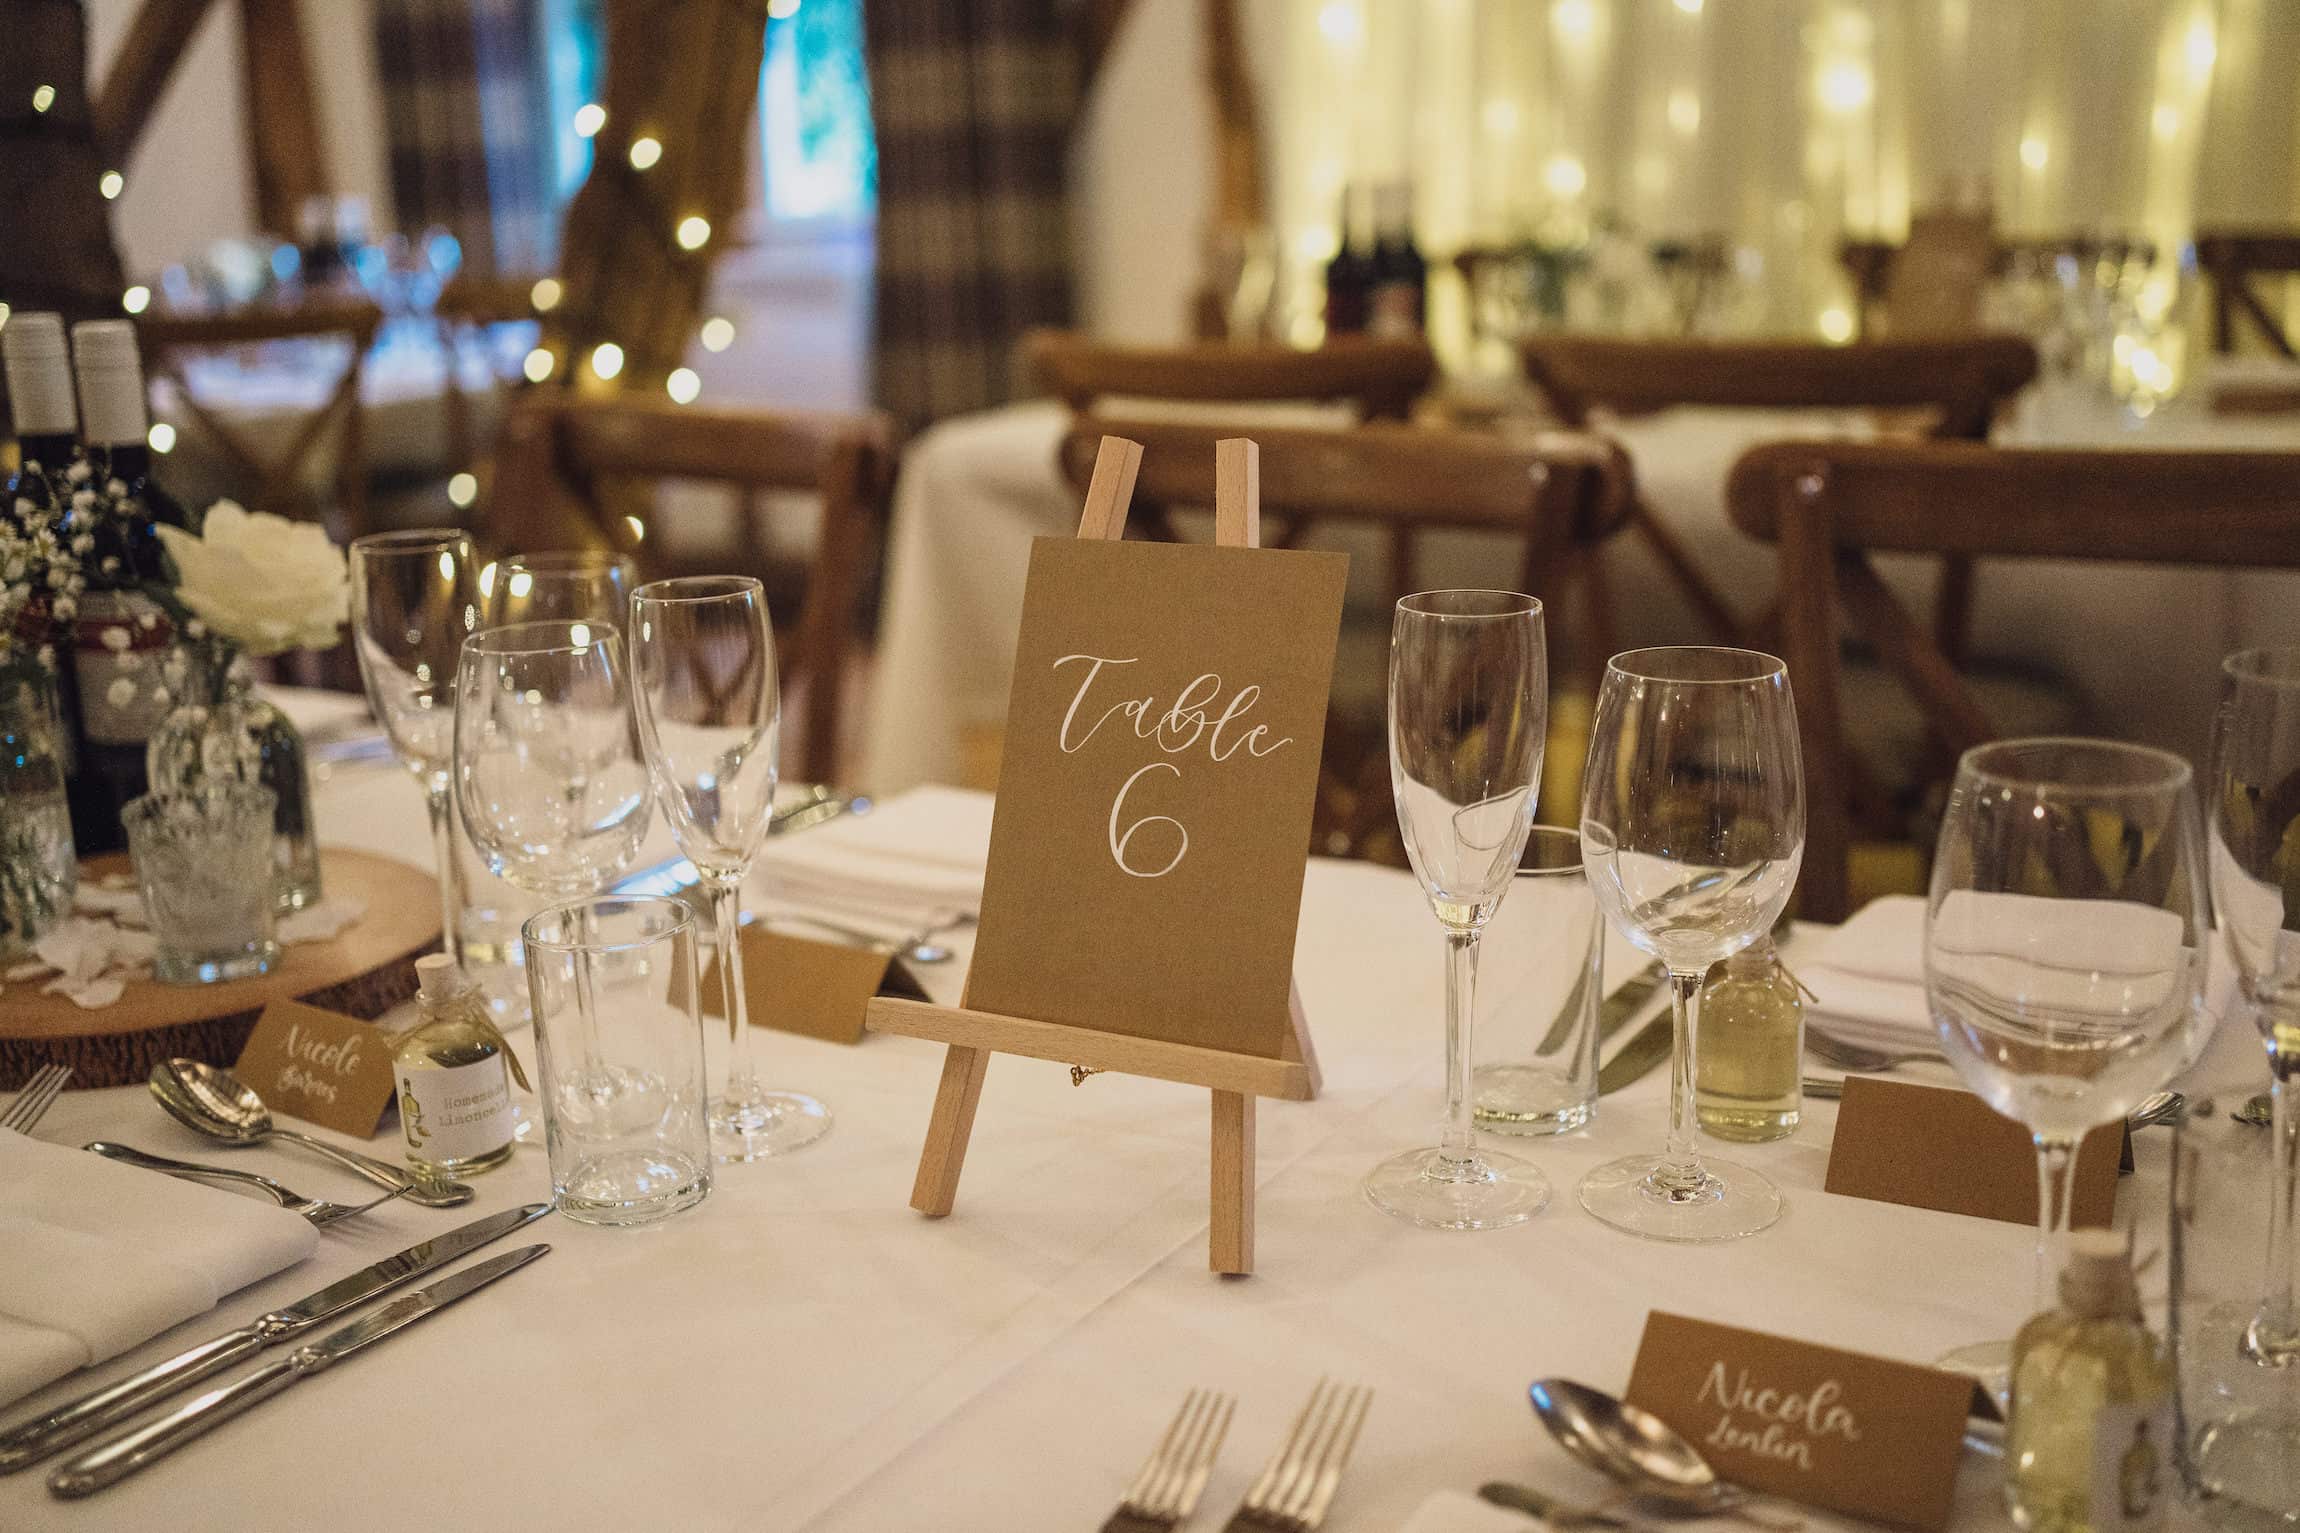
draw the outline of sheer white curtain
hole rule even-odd
[[[2170,301],[2172,252],[2201,224],[2289,224],[2300,216],[2300,12],[2295,0],[1254,0],[1251,13],[1269,113],[1274,205],[1284,249],[1286,331],[1304,342],[1318,334],[1316,270],[1332,251],[1345,182],[1411,180],[1419,241],[1434,261],[1464,245],[1525,237],[1565,240],[1609,217],[1642,240],[1723,236],[1748,282],[1746,323],[1772,332],[1842,333],[1851,301],[1834,253],[1843,236],[1901,238],[1913,208],[1986,201],[2007,236],[2111,232],[2149,237],[2168,253],[2159,290]],[[1460,296],[1450,281],[1434,285],[1432,327],[1441,344],[1460,345]]]

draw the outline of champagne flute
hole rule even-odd
[[[763,586],[750,577],[708,576],[663,580],[641,587],[632,599],[634,701],[641,739],[656,792],[675,839],[710,890],[721,995],[731,1045],[725,1087],[707,1110],[715,1158],[746,1162],[798,1149],[824,1135],[831,1116],[821,1101],[800,1092],[763,1089],[753,1072],[740,942],[742,884],[768,833],[777,783],[780,704],[775,648]]]
[[[2242,651],[2227,658],[2213,748],[2210,861],[2214,907],[2266,1045],[2271,1080],[2273,1193],[2267,1228],[2268,1259],[2262,1301],[2245,1329],[2240,1350],[2254,1362],[2282,1367],[2300,1363],[2300,1231],[2300,1028],[2300,647]],[[2300,1419],[2281,1423],[2285,1442],[2300,1440]]]
[[[1672,1009],[1672,1081],[1666,1146],[1660,1158],[1630,1156],[1598,1166],[1579,1185],[1581,1204],[1600,1221],[1649,1238],[1682,1242],[1734,1240],[1768,1228],[1781,1214],[1784,1199],[1770,1181],[1746,1166],[1701,1158],[1696,1149],[1693,1068],[1699,988],[1708,969],[1768,932],[1789,900],[1804,842],[1804,794],[1794,705],[1786,668],[1775,656],[1733,648],[1675,647],[1629,651],[1610,660],[1600,691],[1583,785],[1582,845],[1591,891],[1616,930],[1668,969]]]
[[[635,567],[630,559],[606,551],[554,550],[507,556],[480,570],[479,589],[486,602],[488,626],[505,626],[525,622],[551,620],[605,622],[621,626],[625,621],[631,594],[637,582]]]
[[[2039,1228],[2035,1268],[2035,1308],[2047,1309],[2070,1219],[2074,1153],[2088,1130],[2119,1121],[2183,1067],[2201,1015],[2210,906],[2189,764],[2166,751],[2104,740],[2041,738],[1998,742],[1968,750],[1960,760],[1937,844],[1925,928],[1926,991],[1935,1026],[1948,1060],[1972,1091],[2031,1130],[2039,1171]],[[2002,1343],[1989,1343],[1952,1352],[1943,1362],[1992,1382],[2007,1356]]]
[[[1470,1084],[1476,967],[1481,931],[1507,893],[1531,826],[1547,724],[1546,656],[1542,604],[1532,597],[1499,591],[1454,590],[1423,593],[1399,601],[1394,619],[1388,704],[1391,781],[1401,832],[1411,863],[1447,939],[1446,1116],[1436,1148],[1408,1150],[1379,1163],[1362,1184],[1368,1200],[1388,1214],[1431,1228],[1478,1229],[1512,1226],[1533,1217],[1548,1203],[1549,1183],[1537,1168],[1515,1156],[1478,1149]]]
[[[398,758],[423,786],[432,829],[441,908],[442,944],[451,955],[459,953],[460,918],[464,903],[460,866],[453,843],[451,782],[455,691],[460,645],[478,625],[478,604],[473,588],[473,547],[466,531],[434,528],[376,534],[357,538],[350,547],[351,610],[358,661],[367,697]]]

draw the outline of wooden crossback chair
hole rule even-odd
[[[1079,413],[1115,398],[1222,403],[1293,401],[1354,405],[1361,420],[1404,420],[1435,374],[1435,358],[1421,341],[1343,337],[1311,351],[1274,344],[1235,345],[1217,342],[1154,346],[1107,343],[1074,332],[1042,329],[1029,332],[1021,343],[1026,369],[1039,386]]]
[[[1985,440],[1998,408],[2037,375],[2037,355],[2028,341],[2009,336],[1831,345],[1814,342],[1682,341],[1541,335],[1522,344],[1525,371],[1566,423],[1584,426],[1594,411],[1633,416],[1680,405],[1792,410],[1857,409],[1922,413],[1927,436],[1950,439]],[[1751,643],[1752,632],[1678,541],[1643,504],[1633,509],[1632,524],[1652,549],[1693,610],[1722,643]],[[1942,644],[1951,654],[1962,655],[1973,596],[1971,562],[1953,556],[1944,561],[1936,621]]]
[[[1522,540],[1518,565],[1495,573],[1494,582],[1554,600],[1575,552],[1603,541],[1625,525],[1634,490],[1628,458],[1615,443],[1588,433],[1559,430],[1516,445],[1489,435],[1378,422],[1349,429],[1255,428],[1249,433],[1259,445],[1263,547],[1293,547],[1306,524],[1326,520],[1375,524],[1397,532],[1406,563],[1389,571],[1393,595],[1414,591],[1415,539],[1431,531],[1464,529],[1512,535]],[[1077,421],[1062,443],[1065,476],[1084,493],[1102,437],[1113,434],[1143,444],[1135,494],[1173,507],[1211,507],[1215,498],[1215,441],[1243,433],[1233,425],[1100,416]],[[1396,851],[1378,703],[1367,717],[1333,717],[1320,787],[1316,845],[1329,854],[1386,856]],[[1599,668],[1612,650],[1602,626],[1594,640],[1578,637],[1605,614],[1584,614],[1567,646],[1588,669]],[[1569,637],[1553,618],[1551,634]],[[1338,673],[1337,693],[1350,683]]]
[[[488,542],[502,553],[572,547],[608,547],[633,559],[645,580],[689,574],[751,574],[767,583],[771,609],[794,614],[777,628],[785,690],[798,696],[803,737],[797,771],[811,781],[836,780],[846,668],[855,649],[859,609],[891,488],[894,430],[876,413],[843,414],[691,407],[628,399],[581,400],[530,395],[515,407],[499,440]],[[729,485],[743,496],[743,537],[731,553],[681,558],[647,535],[645,522],[628,510],[630,486],[667,478]],[[819,496],[821,519],[816,548],[794,602],[790,569],[769,558],[757,535],[758,495],[781,490]]]
[[[1870,561],[1875,553],[1947,554],[1965,558],[2040,558],[2208,566],[2300,568],[2300,456],[2287,454],[1993,449],[1973,444],[1782,443],[1762,445],[1741,457],[1728,480],[1729,513],[1741,531],[1779,547],[1782,644],[1795,692],[1807,784],[1808,829],[1798,908],[1809,919],[1836,921],[1850,914],[1848,859],[1853,830],[1838,636],[1840,624],[1867,640],[1916,701],[1948,758],[1998,735],[1954,661],[1890,591]]]
[[[464,389],[463,360],[473,345],[483,346],[490,327],[538,319],[533,296],[537,276],[483,276],[459,272],[441,291],[434,312],[445,373],[445,404],[448,463],[460,471],[476,462],[484,445],[473,401]],[[504,386],[517,391],[525,381],[515,366],[507,376],[490,356],[490,370]]]
[[[2288,283],[2300,279],[2300,229],[2199,232],[2195,243],[2198,265],[2211,278],[2214,351],[2225,354],[2236,350],[2239,318],[2249,320],[2271,348],[2287,359],[2300,360],[2293,337],[2287,333],[2253,282],[2258,277],[2281,277]]]
[[[329,483],[331,495],[319,518],[339,543],[368,532],[361,390],[365,363],[382,319],[381,310],[367,301],[324,300],[278,309],[259,309],[212,316],[147,314],[136,319],[140,348],[153,375],[170,379],[191,423],[216,442],[248,487],[242,492],[253,506],[285,513],[303,498],[310,462],[333,431],[336,443]],[[285,448],[268,453],[197,394],[188,380],[185,363],[192,354],[287,341],[330,342],[341,341],[346,355],[318,407],[306,414]]]

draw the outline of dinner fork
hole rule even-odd
[[[1838,1068],[1857,1073],[1889,1071],[1902,1065],[1920,1062],[1945,1062],[1940,1050],[1928,1048],[1892,1050],[1852,1043],[1808,1024],[1805,1030],[1805,1047],[1819,1059]]]
[[[26,1082],[5,1110],[0,1110],[0,1127],[29,1134],[52,1105],[73,1073],[71,1066],[50,1063],[43,1066]]]
[[[1104,1523],[1102,1533],[1163,1533],[1188,1517],[1194,1509],[1212,1469],[1234,1409],[1234,1397],[1216,1392],[1192,1390],[1128,1489],[1117,1511]]]
[[[1226,1526],[1225,1533],[1251,1533],[1267,1529],[1285,1533],[1309,1533],[1323,1523],[1369,1408],[1372,1392],[1370,1387],[1342,1387],[1322,1379],[1294,1422],[1293,1429]]]
[[[318,1228],[367,1212],[412,1190],[411,1182],[360,1205],[344,1205],[299,1194],[271,1178],[243,1170],[173,1160],[114,1143],[97,1140],[82,1147],[88,1151],[125,1164],[135,1165],[185,1180],[221,1182],[251,1186],[287,1210],[298,1214]]]

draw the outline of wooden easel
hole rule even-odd
[[[949,1044],[910,1205],[932,1218],[950,1214],[990,1056],[996,1052],[1204,1087],[1212,1091],[1209,1268],[1221,1274],[1251,1274],[1254,1260],[1255,1097],[1309,1100],[1322,1088],[1320,1075],[1297,985],[1289,995],[1290,1036],[1277,1059],[971,1010],[888,998],[872,999],[866,1011],[867,1029]],[[1221,546],[1259,547],[1258,450],[1250,439],[1225,439],[1217,443],[1216,543]],[[1138,443],[1107,436],[1100,443],[1078,536],[1114,541],[1120,538],[1143,450]]]

